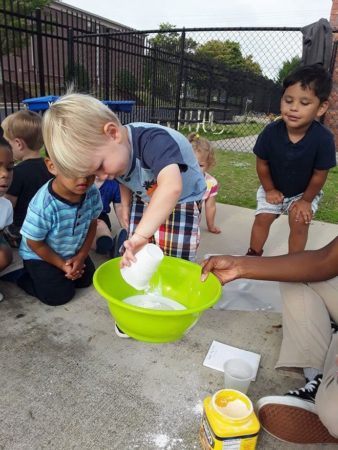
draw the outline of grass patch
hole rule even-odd
[[[221,203],[244,207],[252,209],[256,209],[256,192],[259,185],[259,181],[256,173],[255,162],[255,156],[251,153],[242,153],[230,151],[216,151],[216,165],[210,172],[218,180],[220,187],[217,197],[217,201]],[[328,178],[324,186],[324,195],[315,218],[317,220],[337,224],[338,222],[338,166],[329,171]]]

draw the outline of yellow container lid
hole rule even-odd
[[[212,397],[207,397],[204,401],[204,407],[206,418],[215,436],[219,439],[241,437],[250,437],[255,436],[259,433],[260,426],[259,422],[254,412],[251,400],[244,394],[238,391],[229,389],[224,389],[216,392]]]

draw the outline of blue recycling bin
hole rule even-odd
[[[59,96],[50,95],[46,96],[25,99],[21,102],[26,106],[26,108],[32,111],[39,112],[43,112],[49,108],[49,106],[59,98]],[[103,100],[102,103],[109,107],[112,111],[117,112],[121,112],[130,113],[135,105],[135,101],[119,100],[113,101],[115,100]]]

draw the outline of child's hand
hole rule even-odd
[[[66,261],[61,268],[65,273],[65,277],[73,281],[81,277],[83,273],[83,271],[79,272],[81,273],[73,274],[73,268],[71,264],[70,264]]]
[[[136,261],[135,254],[140,250],[148,243],[148,239],[145,238],[137,234],[133,234],[133,236],[129,239],[125,241],[123,245],[124,245],[125,251],[123,255],[120,263],[120,267],[130,266],[132,263]]]
[[[283,202],[284,196],[281,192],[276,189],[271,189],[273,190],[266,191],[266,201],[269,203],[274,204],[278,204]]]
[[[67,270],[66,277],[73,280],[80,278],[83,274],[85,266],[84,261],[85,261],[85,257],[81,254],[79,253],[74,256],[66,261],[66,267],[71,270]]]
[[[219,234],[221,233],[221,229],[216,226],[210,226],[209,228],[208,226],[208,231],[215,234]]]
[[[310,224],[313,216],[311,205],[311,203],[303,199],[296,200],[298,201],[293,202],[289,209],[290,213],[292,210],[294,215],[296,223],[297,222],[301,222],[299,221],[303,220],[305,224]]]

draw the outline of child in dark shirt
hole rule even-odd
[[[316,120],[326,112],[329,106],[328,99],[331,89],[331,78],[329,74],[322,66],[314,65],[300,67],[286,77],[283,83],[284,92],[281,101],[281,119],[269,124],[258,137],[254,150],[257,158],[256,163],[257,173],[261,184],[257,193],[257,207],[255,219],[251,233],[250,247],[246,255],[257,256],[262,255],[264,245],[268,237],[271,224],[280,214],[287,213],[289,218],[290,233],[289,238],[289,254],[304,250],[307,241],[309,225],[318,207],[319,202],[323,194],[321,190],[326,180],[329,169],[336,165],[336,153],[333,135],[329,130]]]
[[[44,160],[40,155],[40,151],[43,145],[41,126],[41,118],[37,113],[27,110],[23,110],[12,114],[5,118],[2,124],[5,139],[8,141],[12,148],[15,160],[20,162],[14,167],[13,176],[13,181],[5,197],[10,200],[14,208],[13,224],[9,225],[4,231],[4,236],[13,248],[18,248],[21,240],[20,229],[26,216],[28,205],[30,201],[41,186],[45,184],[52,176],[47,169]]]

